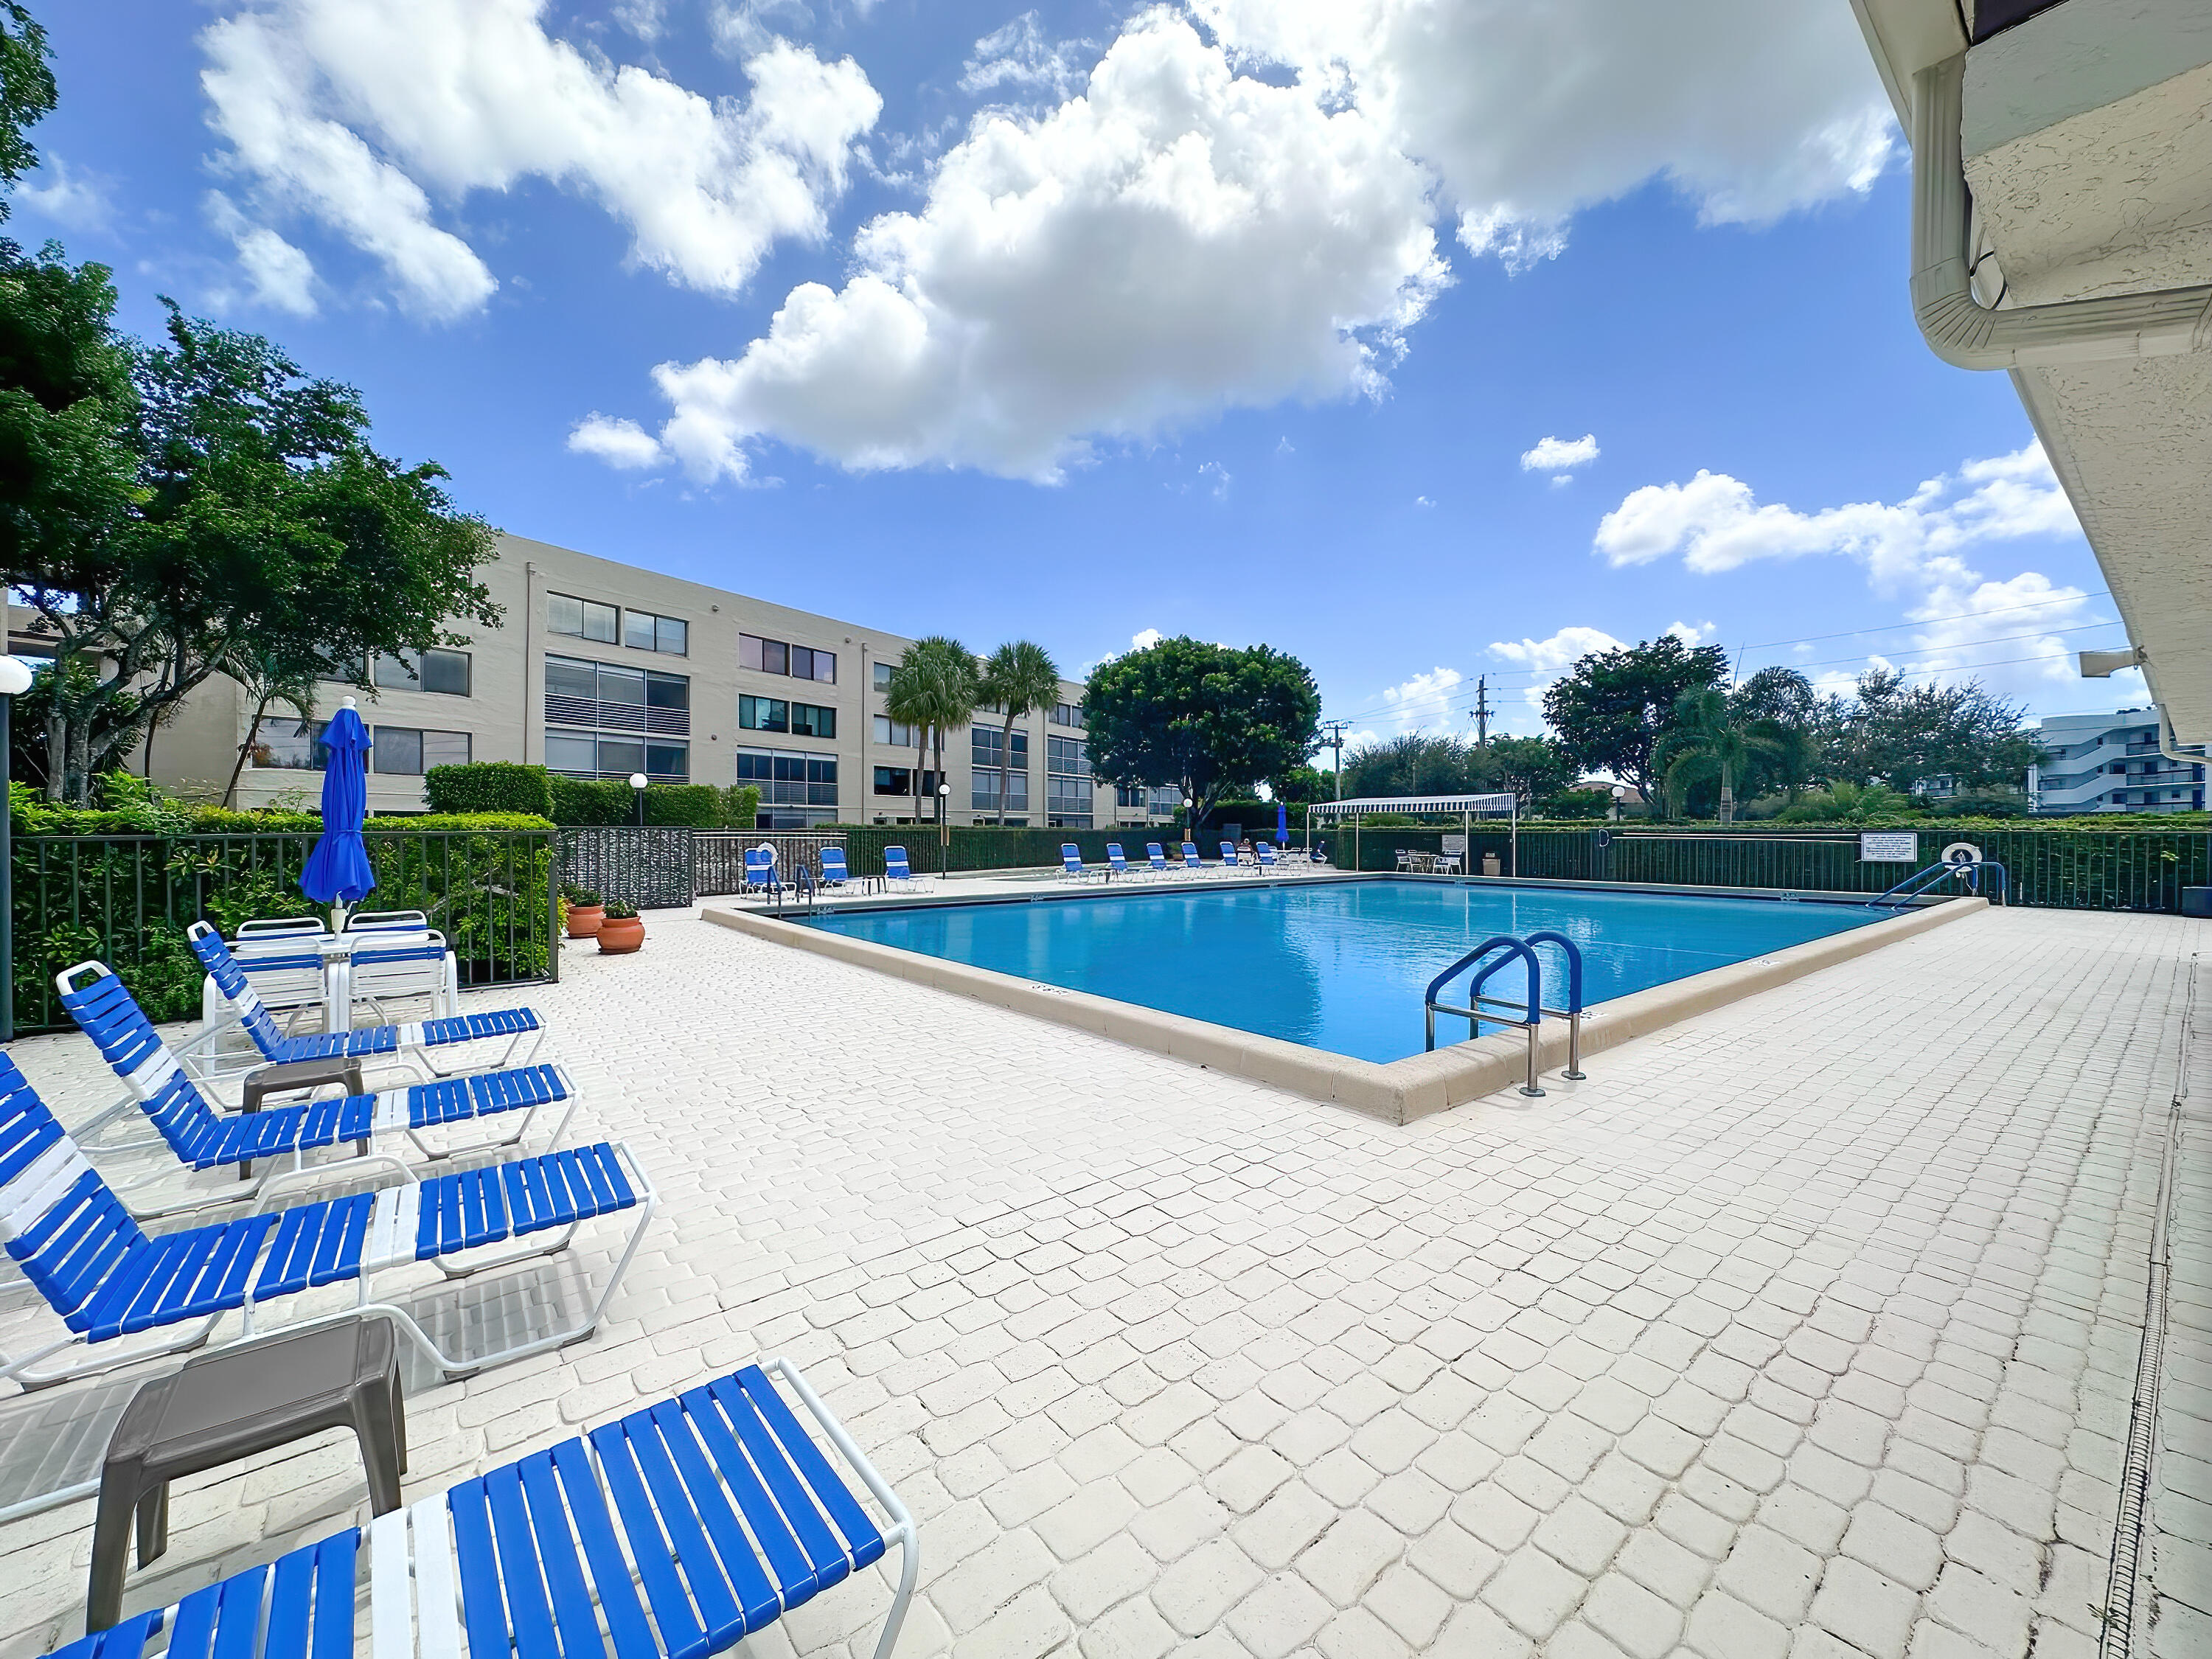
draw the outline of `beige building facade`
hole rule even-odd
[[[496,560],[478,574],[504,615],[498,629],[475,630],[463,646],[373,664],[369,687],[323,685],[312,723],[283,709],[263,718],[236,798],[246,808],[313,800],[320,787],[315,730],[349,694],[372,729],[371,811],[425,811],[422,775],[436,764],[490,761],[532,762],[570,776],[760,787],[762,828],[914,822],[915,733],[887,717],[884,689],[909,638],[502,532]],[[1082,684],[1067,680],[1056,708],[1015,722],[1007,823],[1084,828],[1167,823],[1176,816],[1176,791],[1121,791],[1091,778],[1081,713]],[[219,799],[253,714],[240,686],[220,678],[202,688],[154,738],[151,775],[182,796]],[[941,780],[933,755],[922,763],[922,820],[934,822],[929,799],[942,785],[947,817],[957,825],[996,821],[1002,720],[987,714],[946,741]],[[9,632],[19,649],[36,653],[25,611],[11,608]]]

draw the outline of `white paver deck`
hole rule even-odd
[[[658,1177],[668,1207],[595,1340],[411,1399],[410,1498],[763,1353],[798,1360],[913,1507],[923,1529],[923,1582],[902,1653],[1274,1656],[2088,1656],[2095,1648],[2190,956],[2212,940],[2202,922],[2009,909],[1941,929],[1608,1053],[1539,1102],[1504,1095],[1401,1128],[661,912],[637,957],[569,954],[560,986],[532,988],[590,1092],[578,1133],[626,1139]],[[2159,1652],[2201,1652],[2211,1504],[2203,1113],[2187,1123],[2175,1295],[2157,1525],[2192,1548],[2160,1557]],[[339,1440],[178,1488],[170,1557],[132,1582],[125,1607],[148,1606],[367,1512],[354,1451]],[[0,1659],[34,1653],[78,1628],[91,1519],[83,1504],[0,1530]],[[864,1653],[888,1589],[828,1594],[753,1644],[755,1652]],[[81,1039],[17,1043],[24,1070],[74,1119],[112,1093]],[[0,1285],[0,1343],[21,1321],[20,1290]]]

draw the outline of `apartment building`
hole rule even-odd
[[[2205,767],[2172,760],[2160,753],[2157,714],[2154,708],[2133,708],[2112,713],[2052,717],[2041,722],[2039,732],[2047,761],[2029,769],[2027,788],[2033,811],[2039,814],[2083,814],[2104,811],[2155,812],[2202,811],[2206,804]]]
[[[284,709],[263,718],[237,792],[242,807],[313,799],[320,787],[317,731],[343,696],[355,695],[374,738],[368,790],[372,811],[423,811],[422,775],[432,766],[474,761],[530,761],[568,777],[758,786],[762,828],[914,822],[915,771],[921,769],[921,820],[933,822],[939,788],[952,823],[996,822],[1004,720],[987,711],[945,746],[940,778],[934,755],[918,759],[913,730],[889,718],[884,698],[890,672],[911,641],[904,636],[503,533],[496,561],[479,573],[504,619],[460,644],[366,665],[366,685],[325,684],[311,723]],[[1174,790],[1118,790],[1093,779],[1082,716],[1083,685],[1067,681],[1054,709],[1016,721],[1006,787],[1009,824],[1090,828],[1167,821],[1180,799]],[[154,739],[152,775],[183,796],[219,799],[253,714],[240,688],[225,678],[209,683]],[[11,608],[9,632],[20,650],[37,653],[26,612]]]

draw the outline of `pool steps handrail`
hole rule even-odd
[[[1524,938],[1500,934],[1486,941],[1431,981],[1424,995],[1427,1051],[1436,1048],[1436,1016],[1440,1012],[1469,1019],[1471,1036],[1479,1035],[1482,1020],[1522,1029],[1528,1033],[1527,1073],[1520,1093],[1540,1098],[1538,1045],[1541,1018],[1547,1013],[1570,1021],[1568,1069],[1562,1075],[1574,1081],[1585,1078],[1579,1066],[1579,1030],[1583,1011],[1583,961],[1578,947],[1562,933],[1544,929]],[[1566,953],[1569,980],[1568,1008],[1546,1008],[1542,999],[1542,963],[1533,947],[1540,943],[1556,943]],[[1528,993],[1520,1002],[1480,995],[1480,988],[1492,974],[1516,959],[1527,963]],[[1450,981],[1478,963],[1488,963],[1470,983],[1466,1007],[1440,1003],[1438,995]],[[1485,1009],[1509,1009],[1518,1006],[1523,1017],[1516,1020]]]
[[[1982,893],[1981,872],[1985,870],[1995,872],[1996,903],[2009,904],[2009,881],[2008,870],[2001,861],[1979,860],[1936,863],[1920,871],[1867,902],[1867,908],[1879,908],[1887,905],[1898,908],[1933,890],[1947,876],[1965,875],[1970,877],[1970,889],[1977,896]]]

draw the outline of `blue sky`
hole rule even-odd
[[[1875,653],[1917,672],[1979,676],[2045,714],[2112,706],[2140,688],[2074,680],[2065,653],[2122,641],[2097,571],[2006,380],[1946,368],[1920,345],[1906,306],[1905,157],[1846,6],[1703,0],[1625,14],[1599,0],[1192,0],[1180,7],[982,5],[969,0],[632,0],[610,6],[499,0],[107,0],[37,9],[52,33],[63,105],[35,136],[50,160],[19,196],[12,229],[116,267],[128,327],[158,326],[157,295],[276,338],[311,369],[362,386],[386,450],[446,465],[460,502],[513,532],[906,632],[1042,640],[1073,672],[1153,630],[1279,646],[1305,659],[1356,732],[1462,728],[1480,674],[1507,730],[1534,729],[1529,696],[1579,649],[1681,627],[1765,662],[1846,679]]]

